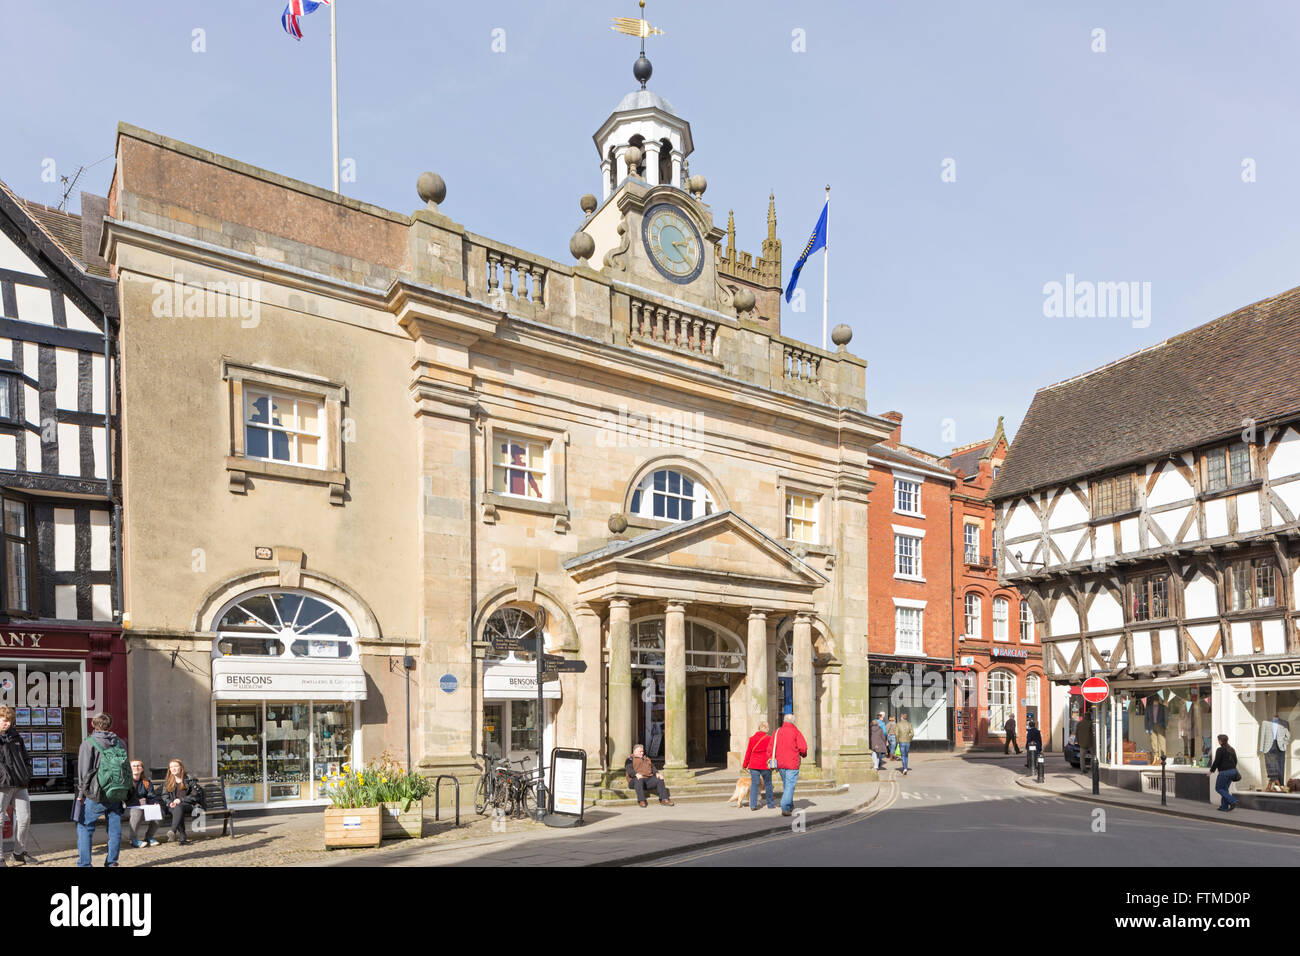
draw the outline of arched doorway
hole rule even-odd
[[[554,711],[560,696],[559,681],[546,682],[542,689],[542,710],[538,709],[536,654],[516,647],[521,640],[540,637],[544,648],[547,644],[546,615],[539,606],[524,604],[511,604],[497,609],[490,614],[483,628],[483,639],[491,645],[483,657],[482,754],[494,759],[504,758],[536,767],[540,734],[544,755],[551,749]]]

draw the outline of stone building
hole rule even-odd
[[[600,160],[569,246],[576,262],[567,265],[468,231],[437,175],[419,177],[420,208],[409,215],[376,207],[133,127],[121,126],[103,250],[117,275],[122,319],[126,593],[131,652],[132,742],[154,762],[180,753],[199,770],[224,772],[233,800],[253,805],[311,802],[319,776],[344,761],[367,762],[384,752],[473,784],[477,753],[524,755],[559,743],[586,749],[593,780],[605,767],[615,779],[635,739],[656,743],[671,774],[736,760],[756,722],[775,719],[787,694],[819,767],[843,780],[867,776],[867,454],[892,426],[866,412],[865,362],[848,351],[849,328],[839,327],[827,352],[780,334],[780,253],[772,199],[761,257],[725,249],[700,176],[689,176],[690,128],[666,101],[642,87],[622,101],[596,134]],[[545,682],[539,714],[534,664],[510,640],[541,634],[548,652],[588,664]]]
[[[1295,811],[1296,796],[1271,792],[1300,777],[1300,747],[1292,733],[1300,721],[1300,651],[1296,630],[1300,527],[1300,422],[1300,290],[1292,290],[1227,315],[1085,374],[1039,390],[989,494],[998,511],[999,577],[1027,597],[1043,632],[1043,663],[1064,721],[1052,728],[1056,744],[1071,733],[1084,708],[1066,688],[1092,675],[1107,677],[1113,691],[1100,710],[1099,755],[1107,781],[1135,789],[1146,788],[1152,767],[1167,759],[1177,795],[1209,797],[1208,767],[1219,734],[1228,734],[1238,753],[1243,805]]]

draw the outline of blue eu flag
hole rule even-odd
[[[794,266],[789,283],[785,291],[785,299],[788,303],[797,284],[801,270],[809,256],[815,252],[826,247],[827,243],[827,227],[829,200],[827,200],[808,243]]]

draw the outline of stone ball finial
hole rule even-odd
[[[436,211],[439,204],[445,200],[446,194],[446,184],[441,176],[431,171],[427,171],[420,174],[417,180],[417,191],[421,200],[425,202],[430,210]]]
[[[831,330],[831,341],[838,347],[842,349],[848,345],[852,338],[853,334],[851,327],[846,324],[838,324]]]
[[[598,206],[598,202],[596,198],[593,194],[588,193],[583,195],[580,199],[580,207],[585,214],[589,215],[595,211]]]
[[[707,187],[707,179],[702,175],[697,174],[690,177],[688,181],[688,190],[694,195],[698,197],[703,195]]]
[[[754,308],[756,301],[755,293],[750,289],[742,287],[736,291],[733,297],[733,304],[738,314],[746,313]]]
[[[584,231],[578,231],[572,236],[569,246],[570,252],[580,263],[585,264],[595,252],[595,240]]]
[[[608,526],[610,531],[615,534],[620,534],[627,530],[628,524],[626,517],[621,513],[616,513],[611,515],[608,521]]]
[[[636,174],[642,161],[643,153],[641,149],[635,146],[630,146],[624,153],[624,160],[627,166],[629,174]]]

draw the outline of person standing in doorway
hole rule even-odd
[[[111,728],[113,721],[111,716],[101,713],[92,719],[93,734],[82,742],[78,754],[78,804],[80,811],[77,821],[78,867],[91,867],[91,843],[100,817],[105,817],[108,839],[106,866],[117,867],[120,848],[123,801],[130,796],[130,772],[125,748]]]
[[[11,706],[0,707],[0,822],[10,806],[14,807],[13,853],[10,862],[14,865],[24,865],[29,862],[37,862],[27,854],[26,843],[30,825],[30,800],[27,788],[30,781],[31,764],[21,734],[13,728],[17,712]]]
[[[874,759],[875,769],[878,771],[884,768],[888,744],[883,711],[870,726],[869,743]]]
[[[1232,783],[1240,780],[1241,776],[1237,768],[1237,754],[1230,745],[1228,735],[1221,734],[1217,737],[1219,745],[1209,770],[1210,773],[1219,772],[1214,786],[1221,799],[1219,811],[1228,812],[1235,808],[1239,801],[1231,795],[1229,788]]]
[[[773,738],[768,732],[769,727],[766,721],[761,721],[756,730],[749,740],[742,767],[750,772],[750,811],[757,811],[760,783],[765,789],[767,809],[773,809],[775,805],[772,770],[769,764],[773,751]]]
[[[1015,714],[1013,712],[1004,723],[1003,728],[1006,735],[1004,743],[1004,754],[1009,754],[1013,745],[1018,756],[1021,752],[1017,737],[1017,723]]]
[[[902,765],[902,773],[906,776],[909,772],[909,755],[910,747],[915,735],[915,731],[909,719],[907,712],[902,712],[897,727],[897,737],[900,750]]]
[[[807,756],[808,750],[807,742],[796,725],[793,714],[785,714],[783,725],[778,729],[774,745],[774,754],[783,786],[781,805],[782,816],[792,816],[795,787],[798,780],[801,758]]]

